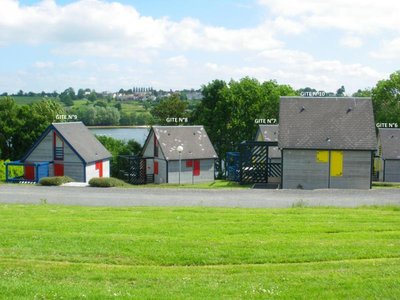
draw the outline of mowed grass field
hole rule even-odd
[[[334,208],[249,209],[195,208],[132,208],[76,207],[45,205],[0,205],[0,298],[7,299],[254,299],[400,299],[400,208],[396,207],[344,209]]]

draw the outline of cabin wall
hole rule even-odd
[[[200,173],[196,176],[194,176],[193,169],[193,161],[191,166],[187,166],[187,160],[182,160],[181,165],[180,184],[186,184],[206,182],[210,182],[214,181],[214,159],[205,159],[203,160],[199,160],[200,166]],[[168,183],[179,183],[179,161],[169,161],[168,166]]]
[[[344,188],[369,189],[371,182],[371,165],[372,167],[371,151],[338,151],[342,153],[341,175],[332,175],[332,170],[334,163],[332,159],[332,152],[330,150],[326,160],[317,160],[318,150],[288,150],[286,149],[282,151],[283,155],[283,163],[282,167],[283,171],[282,188],[291,189],[301,188],[306,189]]]
[[[400,182],[400,160],[385,160],[384,167],[384,178],[385,182]]]

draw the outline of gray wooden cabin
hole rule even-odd
[[[280,97],[279,134],[278,145],[282,152],[282,188],[293,189],[306,189],[343,188],[370,189],[372,182],[372,169],[373,155],[377,144],[371,98],[336,98]]]
[[[111,155],[82,122],[70,122],[66,123],[54,123],[48,127],[20,162],[49,162],[49,176],[68,176],[78,182],[87,182],[94,177],[110,177],[110,161]]]
[[[180,183],[192,183],[209,182],[214,180],[214,165],[217,155],[203,126],[153,126],[150,131],[143,148],[142,155],[146,159],[147,169],[147,175],[154,175],[154,183],[179,183],[179,174],[180,172]],[[183,150],[180,156],[177,150],[178,146],[182,146]],[[181,173],[179,170],[179,156],[181,160]]]
[[[400,182],[400,129],[379,128],[378,135],[378,160],[379,164],[378,168],[379,172],[379,180],[386,182]]]

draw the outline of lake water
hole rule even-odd
[[[113,127],[111,128],[89,128],[91,132],[97,135],[109,136],[110,137],[121,140],[125,140],[127,141],[133,139],[140,143],[142,145],[143,145],[146,139],[150,129],[148,128],[117,128]]]

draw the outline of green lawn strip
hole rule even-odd
[[[375,188],[400,188],[400,183],[386,182],[373,182],[372,187]]]
[[[287,264],[200,266],[136,266],[97,264],[78,264],[58,262],[13,261],[0,259],[0,283],[1,297],[5,299],[20,299],[29,298],[50,299],[71,298],[104,299],[114,298],[131,299],[267,299],[273,298],[282,299],[395,299],[400,297],[400,259],[386,259],[304,263],[300,264]]]
[[[213,189],[234,188],[247,189],[251,187],[253,185],[240,185],[239,183],[226,180],[216,180],[212,182],[197,183],[193,184],[170,184],[172,183],[164,184],[157,184],[135,185],[129,185],[126,187],[135,188],[176,188],[199,189]]]
[[[394,290],[400,279],[400,209],[396,207],[326,208],[252,209],[224,208],[134,208],[80,207],[44,205],[0,205],[0,298],[15,295],[14,299],[27,297],[50,298],[76,298],[85,295],[94,298],[105,298],[115,296],[149,298],[169,297],[184,298],[266,298],[318,298],[318,291],[326,298],[397,298],[399,291]]]

